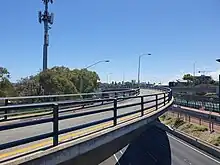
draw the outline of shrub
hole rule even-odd
[[[163,121],[164,121],[166,117],[166,115],[163,115],[158,118]]]
[[[178,118],[174,120],[173,126],[176,128],[180,127],[182,125],[186,123],[182,120],[183,119]]]
[[[219,146],[220,144],[220,136],[216,137],[215,137],[210,140],[210,143],[216,146]]]
[[[208,128],[204,126],[200,125],[193,125],[192,131],[196,131],[203,132],[208,131]]]

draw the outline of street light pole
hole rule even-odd
[[[219,75],[219,80],[218,87],[218,91],[219,105],[219,114],[220,112],[220,73]],[[220,62],[220,59],[215,60],[218,62]]]
[[[47,68],[48,54],[49,38],[49,29],[50,29],[52,28],[48,25],[51,24],[52,26],[54,18],[54,14],[52,12],[51,15],[48,11],[48,3],[53,3],[53,0],[42,0],[45,6],[45,10],[43,14],[40,10],[38,13],[39,24],[40,22],[41,24],[43,20],[44,24],[44,37],[43,54],[43,70],[44,72]]]
[[[218,84],[219,86],[218,89],[219,87],[218,92],[219,104],[219,114],[220,112],[220,73],[219,76],[219,83]]]
[[[196,62],[194,62],[193,65],[193,75],[195,78],[196,68],[195,70],[196,64]]]
[[[109,76],[113,73],[109,73],[108,75],[107,73],[107,85],[109,81]]]
[[[95,62],[95,63],[88,66],[82,69],[87,69],[96,65],[100,63],[105,63],[103,62],[107,63],[111,61],[108,60],[100,60],[102,61]],[[80,93],[84,92],[83,91],[83,75],[81,71],[80,82]]]
[[[138,68],[138,87],[140,87],[140,73],[141,61],[141,57],[147,55],[152,55],[149,53],[147,54],[143,54],[139,55]]]

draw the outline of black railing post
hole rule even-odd
[[[115,98],[119,97],[118,96],[116,91],[115,94]]]
[[[156,110],[158,110],[158,95],[156,93]]]
[[[170,102],[172,99],[172,89],[170,92]]]
[[[123,97],[127,96],[126,95],[125,91],[124,93],[123,91]]]
[[[117,99],[114,99],[114,113],[113,111],[114,115],[113,113],[114,117],[114,126],[118,125],[117,124]]]
[[[141,116],[144,116],[144,96],[141,96]]]
[[[7,119],[8,110],[6,109],[4,109],[4,114],[5,114],[4,116],[4,120],[8,120]],[[8,106],[8,99],[5,99],[5,104],[3,105]]]
[[[104,99],[104,94],[102,92],[101,97],[101,99]],[[104,102],[104,101],[102,101],[101,103],[103,106]]]
[[[166,93],[164,93],[164,107],[166,104]]]
[[[53,107],[53,134],[54,132],[53,139],[53,146],[57,146],[58,144],[59,139],[58,141],[59,134],[58,136],[59,127],[58,114],[59,114],[58,110],[59,112],[59,108],[58,104],[54,104]]]
[[[57,98],[55,97],[53,97],[53,101],[56,102],[57,100]]]

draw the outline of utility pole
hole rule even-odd
[[[122,85],[124,85],[125,77],[125,73],[123,71],[123,76]]]
[[[54,14],[52,12],[51,15],[48,11],[48,4],[51,3],[52,5],[53,1],[54,0],[42,0],[45,6],[45,9],[43,13],[40,10],[38,14],[39,23],[42,23],[43,20],[44,24],[44,37],[43,54],[43,70],[44,72],[47,68],[48,54],[49,38],[49,33],[48,33],[51,28],[49,25],[49,24],[52,25],[53,23],[54,18]]]
[[[196,70],[195,72],[196,63],[194,61],[193,66],[193,75],[195,78],[195,74]]]
[[[219,108],[219,114],[220,112],[220,75],[219,73],[219,77],[218,88],[218,92],[219,104],[218,102]],[[215,60],[218,62],[220,62],[220,59]]]
[[[196,69],[196,62],[194,62],[193,65],[193,85],[197,84],[195,82]]]

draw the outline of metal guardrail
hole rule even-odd
[[[40,103],[32,104],[18,105],[6,106],[0,107],[0,111],[11,110],[15,108],[17,109],[40,108],[52,108],[53,110],[52,117],[29,121],[23,121],[16,123],[10,123],[6,125],[0,125],[0,131],[6,131],[18,128],[24,128],[29,126],[38,125],[46,123],[52,123],[53,130],[51,132],[27,138],[2,144],[0,144],[0,150],[2,150],[22,145],[32,142],[42,140],[48,138],[53,138],[53,146],[57,146],[59,143],[58,139],[60,135],[81,129],[111,121],[113,121],[113,125],[116,126],[118,123],[118,119],[127,116],[138,113],[141,113],[141,117],[144,115],[144,111],[155,107],[155,111],[159,109],[159,106],[163,106],[169,103],[172,99],[172,90],[167,90],[160,93],[153,94],[149,95],[137,96],[126,97],[125,99],[132,99],[130,98],[140,99],[140,102],[135,103],[131,104],[123,105],[118,106],[118,98],[98,99],[93,100],[73,101],[56,102]],[[79,104],[83,104],[103,102],[104,101],[113,101],[113,106],[109,108],[104,108],[97,110],[81,112],[70,114],[60,116],[59,113],[60,106],[75,105]],[[73,118],[84,117],[90,115],[98,114],[103,112],[113,112],[111,117],[96,121],[92,121],[92,122],[71,127],[59,130],[59,122],[65,120]],[[140,109],[135,110],[131,112],[128,112],[124,114],[118,115],[118,110],[124,108],[137,106],[140,105]],[[148,97],[155,97],[155,99],[151,99],[146,101],[144,99]],[[155,103],[147,107],[143,106],[148,103]]]
[[[105,100],[105,98],[109,98],[110,97],[114,98],[118,98],[130,96],[137,95],[140,93],[140,89],[135,89],[118,90],[107,92],[89,93],[75,94],[55,95],[33,96],[15,97],[12,97],[0,98],[0,101],[4,101],[4,106],[10,106],[9,102],[13,102],[15,106],[16,105],[19,105],[17,106],[24,104],[43,103],[51,102],[68,101],[73,100],[78,101],[79,104],[75,104],[75,106],[84,106],[87,104],[81,104],[81,102],[79,102],[85,98],[90,99],[101,99]],[[38,109],[32,110],[37,107],[29,107],[33,109],[27,111],[27,108],[24,112],[23,109],[18,108],[10,109],[5,109],[5,111],[0,112],[0,118],[4,117],[4,121],[8,120],[8,116],[12,116],[25,114],[30,113],[39,113],[44,112],[49,110],[47,106],[46,109],[36,110]],[[61,109],[68,108],[65,104]],[[71,104],[71,108],[75,108],[72,106]],[[101,103],[104,104],[104,101]],[[78,99],[75,98],[79,97],[78,98]],[[11,111],[13,112],[8,112]]]
[[[4,103],[4,107],[5,106],[9,105],[10,101],[12,103],[18,104],[25,103],[44,102],[52,102],[57,101],[68,100],[68,98],[72,99],[74,98],[78,99],[85,98],[104,98],[110,96],[117,96],[124,95],[122,96],[131,95],[139,91],[138,87],[137,89],[132,89],[118,90],[106,92],[87,93],[71,94],[53,95],[32,96],[13,97],[0,97],[0,102]]]
[[[219,107],[219,103],[217,102],[212,101],[214,100],[208,100],[210,101],[206,100],[197,99],[191,100],[183,97],[179,97],[175,96],[177,97],[174,96],[174,104],[182,106],[184,106],[192,108],[205,110],[207,111],[218,112],[220,113]]]

